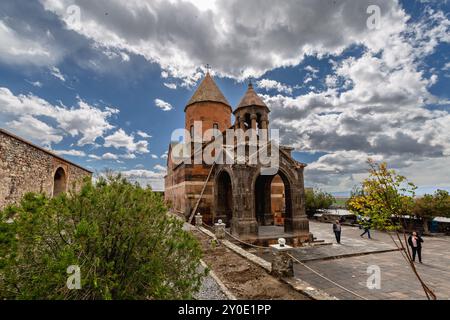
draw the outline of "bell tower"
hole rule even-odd
[[[267,133],[269,126],[269,116],[270,110],[267,106],[259,96],[254,89],[252,83],[249,83],[247,91],[236,109],[233,113],[235,116],[235,129],[241,129],[245,131],[252,129],[257,131],[261,129],[265,129]],[[265,137],[267,141],[267,136]]]
[[[231,127],[231,118],[232,108],[227,100],[213,79],[208,71],[205,77],[200,84],[192,97],[185,107],[185,127],[192,137],[195,129],[194,124],[197,121],[202,122],[202,132],[194,132],[198,135],[203,135],[207,129],[216,129],[222,132]]]

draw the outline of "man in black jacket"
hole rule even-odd
[[[408,239],[408,243],[412,250],[413,256],[413,261],[415,261],[416,253],[418,256],[419,262],[422,263],[421,251],[422,247],[423,240],[419,235],[418,237],[417,232],[413,232],[412,235],[410,235]]]

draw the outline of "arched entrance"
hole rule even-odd
[[[285,210],[285,193],[284,182],[278,174],[272,179],[271,188],[271,211],[273,218],[273,224],[277,226],[284,226]]]
[[[58,196],[60,193],[65,192],[66,192],[66,174],[63,168],[59,167],[56,171],[54,175],[53,192],[53,196]]]
[[[228,172],[223,169],[219,174],[216,179],[216,190],[215,195],[216,200],[215,213],[216,222],[220,218],[225,223],[227,227],[230,227],[233,216],[233,202],[232,183],[231,178]]]
[[[268,175],[259,175],[256,180],[254,188],[255,196],[255,216],[259,226],[266,226],[276,224],[280,225],[280,220],[276,220],[274,214],[274,207],[278,207],[281,215],[282,226],[283,224],[286,231],[291,229],[284,221],[289,217],[288,221],[291,221],[292,215],[292,199],[291,184],[285,174],[280,170],[276,175],[266,176]],[[277,196],[276,201],[272,190],[277,190],[276,196]],[[280,202],[274,206],[273,200],[278,202]]]

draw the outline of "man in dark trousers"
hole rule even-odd
[[[336,240],[338,244],[340,244],[341,232],[341,227],[339,219],[338,221],[337,219],[333,225],[333,231],[335,234]]]
[[[364,219],[366,220],[362,223],[362,227],[364,230],[364,232],[359,236],[362,237],[366,234],[368,234],[368,238],[371,239],[370,231],[371,219]]]
[[[413,261],[415,261],[416,253],[418,256],[419,262],[422,263],[421,251],[422,247],[423,239],[419,236],[418,236],[417,232],[413,232],[412,235],[410,235],[408,239],[408,243],[412,250],[413,257]]]

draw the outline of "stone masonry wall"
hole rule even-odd
[[[182,164],[173,169],[169,154],[168,172],[165,178],[165,200],[168,205],[170,205],[173,212],[183,216],[188,217],[195,206],[200,196],[211,167],[206,165],[190,165]],[[213,182],[211,179],[208,183],[197,211],[203,215],[205,223],[212,223],[213,189]]]
[[[66,191],[74,187],[77,189],[81,186],[81,180],[87,176],[92,176],[90,172],[63,159],[34,146],[19,138],[13,136],[3,131],[0,131],[0,209],[3,209],[7,205],[19,202],[25,193],[30,192],[44,193],[51,197],[53,193],[54,176],[57,169],[62,167],[66,176]]]

